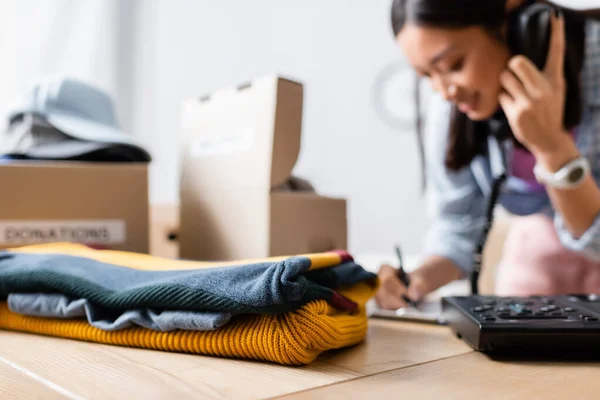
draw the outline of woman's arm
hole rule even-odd
[[[563,190],[549,187],[547,188],[552,203],[557,213],[561,215],[564,225],[572,237],[579,238],[593,225],[595,220],[600,214],[600,189],[590,174],[581,185],[576,188]],[[536,159],[542,168],[550,172],[556,172],[563,166],[581,156],[573,140],[564,132],[565,142],[557,151],[536,154]]]
[[[532,152],[540,166],[550,172],[556,172],[566,164],[580,156],[579,152],[574,142],[562,127],[565,97],[564,59],[565,47],[564,18],[553,17],[553,30],[547,63],[544,70],[540,72],[526,57],[516,56],[509,63],[509,69],[501,74],[501,81],[505,91],[500,94],[500,102],[508,118],[516,138]],[[588,177],[579,187],[570,190],[547,188],[556,212],[562,216],[564,223],[572,237],[576,238],[584,234],[594,223],[600,212],[600,190],[592,177]]]
[[[395,269],[389,265],[383,265],[379,272],[381,286],[376,296],[377,303],[384,308],[394,309],[407,306],[401,296],[407,296],[412,300],[417,301],[430,292],[452,281],[468,275],[473,265],[473,255],[477,240],[482,232],[485,221],[485,200],[469,166],[459,171],[450,171],[445,167],[446,141],[442,138],[448,138],[451,105],[438,94],[433,94],[426,121],[425,144],[427,180],[432,191],[436,215],[425,239],[422,264],[410,276],[410,287],[406,288],[399,279]]]

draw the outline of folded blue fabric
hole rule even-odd
[[[97,261],[91,258],[59,254],[36,254],[5,251],[0,253],[0,297],[5,298],[12,293],[56,293],[64,295],[71,299],[84,299],[95,306],[103,309],[124,311],[153,309],[160,310],[225,312],[233,314],[280,314],[294,310],[313,300],[324,299],[339,308],[351,310],[357,305],[337,294],[336,288],[353,285],[366,280],[376,282],[377,276],[345,257],[340,257],[340,264],[313,269],[311,257],[302,256],[235,266],[181,270],[143,270]],[[124,256],[124,264],[131,261]]]
[[[15,313],[30,316],[65,319],[86,318],[89,324],[103,330],[110,331],[115,331],[138,326],[157,331],[165,332],[179,330],[205,331],[218,329],[228,323],[231,318],[231,313],[223,312],[209,312],[141,309],[122,311],[106,309],[96,306],[85,299],[71,299],[65,295],[53,293],[10,293],[7,302],[11,311]]]

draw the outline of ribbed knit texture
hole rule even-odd
[[[114,332],[104,331],[90,326],[87,322],[22,316],[11,312],[5,303],[0,303],[0,329],[5,329],[107,344],[158,350],[267,361],[287,365],[298,365],[311,363],[321,352],[353,345],[363,341],[367,332],[367,321],[365,304],[375,293],[377,286],[367,282],[362,282],[338,292],[359,305],[358,311],[354,313],[339,311],[323,300],[313,301],[294,311],[278,315],[245,315],[239,316],[223,327],[215,331],[192,331],[158,332],[141,328],[134,328]]]
[[[108,310],[157,309],[168,309],[182,311],[203,311],[226,312],[233,314],[277,314],[295,310],[310,301],[324,299],[342,308],[353,310],[355,305],[335,293],[339,286],[347,286],[362,281],[376,279],[376,275],[366,271],[345,254],[336,252],[280,258],[267,258],[243,264],[223,263],[209,263],[173,260],[129,252],[94,250],[80,245],[52,244],[40,246],[31,246],[0,252],[0,298],[13,293],[59,293],[74,299],[85,299],[97,306]]]
[[[13,273],[5,275],[0,272],[0,283],[13,288],[12,292],[31,292],[38,291],[63,293],[76,298],[85,298],[106,308],[124,310],[136,308],[166,308],[182,310],[196,310],[225,311],[237,314],[252,313],[281,313],[296,309],[311,300],[318,298],[330,299],[334,291],[324,287],[306,285],[304,297],[296,301],[288,301],[281,304],[259,307],[241,303],[223,296],[196,288],[190,288],[171,284],[148,286],[116,293],[93,284],[86,280],[46,270],[33,272]]]

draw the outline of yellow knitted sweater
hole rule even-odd
[[[106,331],[93,327],[83,320],[69,320],[31,317],[12,313],[5,302],[0,302],[0,329],[5,329],[100,343],[158,350],[268,361],[288,365],[308,364],[324,351],[354,345],[364,340],[367,330],[366,302],[374,295],[378,282],[361,282],[338,292],[359,305],[357,312],[353,313],[338,310],[323,300],[313,301],[294,311],[279,315],[240,315],[222,328],[212,331],[187,331],[161,332],[138,328],[116,331]],[[156,257],[113,251],[99,251],[88,249],[83,246],[61,244],[57,245],[30,246],[10,251],[42,253],[54,252],[89,257],[105,262],[112,262],[140,269],[164,269],[165,262]],[[314,261],[313,268],[327,267],[340,262],[340,256],[333,253],[306,255]],[[203,266],[215,266],[215,263],[202,263],[169,260],[170,265],[179,269]]]

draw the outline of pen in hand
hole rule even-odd
[[[408,288],[410,284],[410,279],[409,275],[405,272],[403,260],[401,250],[399,246],[395,246],[395,250],[399,263],[398,276],[401,281],[405,286],[408,290]],[[403,296],[403,299],[410,305],[415,307],[415,303],[406,296]]]

